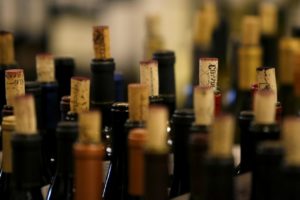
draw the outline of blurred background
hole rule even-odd
[[[186,99],[192,89],[191,84],[195,84],[193,66],[198,65],[195,56],[195,47],[208,48],[212,49],[210,56],[219,57],[219,84],[223,91],[230,91],[234,84],[234,61],[232,54],[235,42],[239,40],[242,17],[247,14],[259,14],[260,3],[270,3],[275,5],[278,15],[278,27],[277,32],[279,36],[288,36],[292,34],[293,28],[300,27],[300,1],[294,0],[276,0],[270,1],[254,0],[118,0],[4,0],[0,0],[0,29],[12,31],[15,36],[16,61],[26,70],[26,80],[32,80],[36,79],[35,70],[35,54],[42,52],[50,52],[57,56],[69,56],[74,57],[76,64],[76,74],[90,75],[90,61],[93,57],[92,34],[92,27],[96,25],[106,25],[110,26],[112,56],[115,58],[118,72],[123,74],[127,83],[139,81],[139,61],[151,58],[151,53],[158,49],[167,49],[174,50],[176,54],[176,86],[178,107],[182,107],[188,103]]]

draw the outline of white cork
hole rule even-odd
[[[111,58],[110,47],[110,36],[109,27],[107,26],[97,26],[93,27],[93,38],[94,48],[95,58],[98,59],[107,59]]]
[[[152,151],[160,153],[164,153],[168,151],[167,144],[167,128],[168,112],[166,108],[161,106],[151,106],[149,110],[149,115],[147,127],[148,131],[148,138],[146,144],[146,148],[148,151]]]
[[[228,158],[232,157],[232,150],[234,138],[234,119],[232,116],[228,115],[221,115],[215,119],[215,121],[213,125],[212,131],[209,135],[209,145],[208,154],[213,157],[220,158]]]
[[[300,118],[298,117],[288,117],[284,119],[283,124],[282,130],[283,134],[283,142],[285,150],[285,161],[287,165],[292,166],[300,166],[300,144],[299,146],[300,138]]]
[[[158,68],[158,64],[156,60],[151,60],[147,61],[141,61],[140,64],[140,83],[147,85],[149,89],[149,95],[152,96],[158,96],[159,94],[159,87]]]
[[[25,83],[23,69],[13,69],[9,70],[6,70],[5,73],[5,81],[6,99],[6,104],[12,106],[14,105],[14,99],[16,96],[20,96],[25,94]]]
[[[37,134],[37,128],[36,117],[35,104],[33,96],[29,95],[25,95],[21,96],[15,97],[14,106],[14,112],[16,123],[16,128],[15,128],[17,133],[20,134],[28,135]]]
[[[36,62],[37,80],[40,82],[51,82],[55,81],[55,73],[54,60],[53,55],[49,54],[38,54],[36,57]]]
[[[274,4],[276,3],[266,2],[262,2],[259,7],[259,11],[261,26],[261,30],[262,34],[267,35],[274,35],[277,33],[278,25],[278,7]]]
[[[276,100],[277,102],[277,86],[276,77],[275,68],[273,67],[260,67],[256,69],[257,73],[257,79],[258,89],[262,90],[265,89],[271,89],[275,94]]]
[[[261,30],[260,29],[260,20],[258,16],[254,16],[248,15],[243,18],[242,25],[242,33],[241,39],[242,45],[259,45],[260,39]]]
[[[215,103],[214,92],[212,88],[206,87],[196,86],[194,89],[194,100],[195,120],[195,124],[200,125],[211,125],[213,121],[214,117]]]
[[[79,127],[79,142],[82,143],[100,143],[101,141],[100,135],[101,125],[101,119],[102,117],[100,112],[98,111],[87,111],[79,114],[79,122],[78,120]]]
[[[145,121],[148,119],[149,101],[149,96],[148,89],[147,85],[141,84],[129,84],[128,87],[128,93],[129,113],[129,119],[132,121]]]
[[[275,123],[276,105],[276,98],[275,93],[271,90],[260,90],[256,92],[254,98],[254,114],[255,118],[254,122],[257,124],[271,124]]]
[[[210,87],[214,89],[215,90],[217,89],[218,81],[218,59],[216,58],[200,58],[199,61],[199,85],[203,87]]]
[[[71,80],[71,86],[70,105],[70,109],[72,112],[79,113],[84,111],[88,111],[90,108],[90,79],[85,77],[72,77]]]

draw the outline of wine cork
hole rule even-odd
[[[147,15],[146,18],[146,24],[147,34],[151,37],[155,36],[154,37],[158,35],[160,31],[160,25],[161,19],[159,15],[152,14],[154,15]]]
[[[6,65],[13,64],[15,63],[14,46],[14,38],[12,33],[10,32],[4,31],[0,31],[0,65]]]
[[[16,133],[21,134],[28,135],[37,134],[37,130],[36,115],[34,97],[31,95],[22,95],[24,96],[19,96],[15,97],[14,104],[14,111],[16,122]]]
[[[203,87],[210,87],[214,89],[215,90],[217,89],[218,77],[218,58],[200,58],[199,61],[199,85]]]
[[[10,173],[12,172],[12,155],[11,138],[13,131],[14,133],[15,127],[15,117],[13,116],[6,116],[8,117],[4,117],[2,123],[2,137],[3,151],[2,164],[2,168],[3,172]]]
[[[294,80],[294,56],[295,52],[299,51],[300,47],[300,43],[298,39],[286,37],[280,40],[279,45],[279,77],[280,83],[284,84],[285,85],[292,85]]]
[[[247,15],[249,16],[245,16],[242,21],[242,29],[241,27],[242,32],[241,41],[242,45],[259,45],[260,39],[260,22],[259,17],[255,16]]]
[[[257,124],[271,124],[275,123],[276,103],[277,102],[276,100],[275,93],[271,90],[260,90],[256,92],[254,98],[254,114],[255,118],[254,122]]]
[[[71,86],[70,105],[70,109],[71,111],[76,113],[80,113],[84,111],[88,111],[90,107],[90,79],[85,77],[80,77],[76,76],[71,78]]]
[[[214,115],[215,105],[214,101],[215,101],[213,88],[205,87],[198,86],[194,88],[194,99],[195,119],[195,124],[200,125],[211,125],[213,121]]]
[[[256,68],[262,65],[262,49],[258,46],[244,46],[239,49],[238,52],[239,59],[238,60],[239,64],[239,68],[238,72],[239,76],[239,80],[238,85],[239,83],[239,89],[244,90],[249,90],[252,84],[256,82]]]
[[[220,116],[216,118],[214,123],[213,126],[211,134],[209,136],[208,154],[213,157],[224,159],[232,157],[232,151],[234,136],[234,120],[232,116],[228,115],[220,115]]]
[[[140,64],[140,82],[148,86],[149,94],[149,96],[158,96],[159,94],[159,87],[158,68],[158,64],[156,60],[150,60],[148,61],[141,61]]]
[[[140,84],[129,84],[128,87],[128,93],[129,113],[129,120],[134,121],[146,121],[148,117],[149,97],[148,88],[146,85]]]
[[[219,19],[218,21],[219,18],[217,8],[216,2],[212,1],[204,1],[204,2],[202,9],[204,13],[205,12],[208,17],[209,23],[212,25],[209,25],[213,28],[212,29],[216,28],[216,26],[217,26],[219,22],[218,23]]]
[[[24,95],[25,93],[25,83],[23,69],[13,69],[11,70],[6,70],[5,73],[5,81],[6,99],[6,104],[12,106],[13,106],[14,102],[14,98],[17,96]]]
[[[296,97],[299,97],[300,95],[300,51],[296,51],[298,52],[295,52],[293,58],[294,58],[293,61],[294,61],[293,63],[294,71],[293,69],[294,73],[293,73],[294,75],[294,79],[293,77],[294,81],[293,80],[294,84],[294,93]]]
[[[94,27],[93,28],[93,39],[95,58],[98,59],[107,59],[111,58],[110,49],[110,38],[109,27],[107,26],[96,26]]]
[[[37,76],[37,80],[40,82],[51,82],[55,81],[55,75],[54,60],[53,55],[49,54],[38,54],[36,57],[36,64]]]
[[[259,7],[259,11],[261,27],[261,31],[263,35],[276,35],[278,27],[278,8],[274,3],[268,2],[262,2]]]
[[[166,153],[168,149],[167,148],[167,128],[168,112],[166,108],[161,106],[150,106],[149,113],[148,121],[147,122],[148,134],[148,138],[146,144],[146,149],[149,151],[153,151],[159,153]]]
[[[144,192],[144,147],[146,142],[147,136],[147,131],[144,129],[137,128],[139,129],[134,129],[130,131],[128,138],[128,149],[129,147],[128,154],[129,152],[128,158],[129,168],[128,166],[129,182],[128,193],[132,196],[143,196]]]
[[[271,89],[275,94],[276,102],[277,100],[277,85],[276,81],[275,68],[273,67],[258,67],[256,71],[257,71],[257,81],[258,89],[262,90],[263,89]]]
[[[100,125],[101,117],[102,117],[100,112],[98,111],[87,111],[79,114],[79,142],[82,143],[99,143],[101,142],[100,137],[101,123]]]
[[[300,147],[299,143],[300,139],[300,133],[299,135],[300,129],[300,121],[299,117],[286,117],[283,122],[282,133],[283,131],[283,142],[285,150],[285,161],[287,165],[292,166],[300,166]]]
[[[207,13],[202,10],[198,10],[196,14],[196,22],[195,26],[196,28],[194,38],[196,44],[207,48],[211,45],[213,29],[213,24],[210,17]]]

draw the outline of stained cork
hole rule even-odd
[[[107,59],[111,58],[110,45],[110,38],[109,27],[107,26],[97,26],[93,27],[93,38],[94,50],[95,58],[98,59]]]
[[[70,109],[71,111],[76,113],[80,113],[84,111],[88,111],[90,108],[90,79],[85,77],[80,77],[76,76],[71,78],[71,86],[70,105]]]
[[[12,106],[14,105],[14,98],[17,96],[24,95],[25,93],[25,85],[24,74],[23,69],[12,69],[10,70],[6,70],[5,73],[5,81],[6,99],[6,104]]]
[[[275,94],[276,100],[277,102],[277,86],[276,77],[275,68],[273,67],[258,67],[256,71],[257,71],[257,81],[258,89],[262,90],[265,89],[271,89]]]

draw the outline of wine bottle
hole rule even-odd
[[[69,80],[74,76],[75,66],[75,62],[73,58],[69,57],[58,57],[54,59],[55,65],[55,77],[57,81],[58,85],[58,99],[61,99],[63,96],[70,95],[70,82]]]
[[[105,200],[111,200],[120,199],[120,200],[124,198],[123,193],[124,195],[123,187],[124,189],[124,181],[126,181],[127,173],[124,163],[126,158],[125,149],[127,148],[126,145],[127,137],[125,125],[126,121],[128,118],[128,103],[114,103],[111,110],[113,119],[112,124],[113,129],[112,130],[112,152],[111,161],[106,178],[103,192],[102,197]],[[124,191],[127,193],[127,190]]]
[[[158,65],[159,87],[159,95],[163,100],[163,105],[165,105],[168,109],[169,113],[169,117],[171,117],[173,113],[176,108],[176,98],[175,77],[175,70],[174,66],[175,62],[175,53],[172,51],[164,50],[166,51],[158,51],[153,54],[153,59],[158,61]]]
[[[281,182],[282,184],[282,167],[284,151],[283,147],[280,142],[274,141],[265,141],[258,145],[256,150],[256,154],[255,163],[257,163],[253,171],[253,177],[252,181],[255,188],[252,188],[253,192],[252,193],[251,199],[256,200],[263,200],[267,199],[278,200],[285,199],[281,195],[282,187]]]
[[[73,165],[74,167],[74,162],[72,153],[73,149],[73,145],[77,139],[78,133],[77,123],[73,122],[65,122],[61,121],[58,125],[56,133],[57,137],[57,150],[58,154],[57,161],[57,167],[55,175],[53,180],[49,188],[46,199],[49,200],[73,200],[73,193],[74,189],[73,186],[74,172]]]
[[[203,199],[204,189],[204,162],[207,151],[208,145],[208,134],[191,134],[189,138],[189,152],[190,174],[190,200],[198,200]]]
[[[2,139],[3,144],[2,159],[2,165],[0,173],[0,198],[3,199],[10,199],[10,198],[12,191],[12,157],[11,138],[15,128],[15,117],[13,116],[8,116],[3,118],[2,124],[2,128],[3,140]]]
[[[277,55],[278,43],[278,9],[277,5],[273,2],[266,2],[266,1],[259,4],[259,14],[261,25],[261,37],[260,41],[262,46],[263,56],[263,65],[266,66],[273,66],[273,67],[277,66],[277,61],[278,63],[277,57],[273,55]]]
[[[41,130],[42,136],[42,142],[43,152],[47,161],[47,167],[49,167],[52,176],[54,175],[56,167],[56,156],[57,154],[56,149],[57,149],[56,144],[55,131],[57,124],[59,120],[59,108],[58,89],[58,85],[55,79],[55,74],[54,59],[52,55],[47,53],[45,54],[38,54],[36,57],[36,61],[37,81],[41,83],[41,102],[42,112],[41,110],[42,126]]]
[[[238,86],[236,108],[236,114],[243,110],[251,110],[251,92],[250,88],[251,84],[256,83],[256,68],[262,65],[262,50],[259,45],[260,31],[260,26],[258,17],[252,16],[245,16],[242,22],[242,39],[240,48],[238,50],[238,61],[239,65],[238,70]]]
[[[167,131],[168,111],[165,107],[157,106],[150,106],[149,113],[149,117],[147,123],[148,136],[145,147],[144,160],[145,158],[145,165],[144,170],[145,176],[145,194],[144,199],[147,200],[154,200],[152,199],[161,200],[168,200],[168,157],[167,136],[166,129]]]
[[[75,191],[74,200],[80,200],[84,199],[89,200],[101,200],[103,173],[103,169],[102,162],[104,154],[104,147],[101,143],[101,138],[99,133],[101,129],[101,115],[99,111],[87,111],[79,114],[79,138],[77,143],[73,147],[75,163]]]
[[[156,60],[149,60],[145,61],[141,61],[140,64],[140,83],[143,84],[147,85],[148,87],[149,93],[148,91],[149,96],[149,100],[151,105],[156,104],[163,104],[163,98],[159,96],[159,85],[158,68],[158,64]]]
[[[299,115],[300,113],[300,86],[299,82],[300,72],[299,68],[300,64],[300,51],[296,51],[298,52],[295,52],[293,57],[294,61],[293,62],[294,68],[293,73],[294,75],[293,80],[294,78],[293,84],[294,82],[293,95],[293,100],[294,106],[293,104],[294,109],[294,113],[293,114]]]
[[[78,113],[85,112],[83,111],[88,111],[90,107],[90,79],[85,77],[82,77],[76,76],[71,78],[71,86],[70,105],[70,110],[67,114],[66,119],[66,121],[77,121],[77,119]]]
[[[139,128],[135,128],[130,131],[128,137],[128,178],[129,176],[128,183],[128,200],[142,200],[144,196],[144,148],[147,137],[147,132],[145,129]]]
[[[213,88],[215,95],[214,93],[215,99],[215,104],[214,109],[215,115],[219,115],[221,112],[221,106],[222,98],[220,90],[218,88],[218,58],[200,58],[199,61],[199,85],[203,87],[209,87]]]
[[[213,122],[215,110],[215,105],[214,100],[215,102],[214,92],[212,88],[208,87],[195,86],[194,91],[194,105],[195,121],[190,129],[191,133],[208,134],[211,130],[211,126]]]
[[[66,95],[68,96],[64,96],[61,98],[60,105],[61,121],[66,121],[66,119],[67,115],[70,110],[70,96]]]
[[[281,101],[284,108],[283,113],[283,115],[289,115],[294,114],[294,93],[293,89],[294,89],[293,85],[294,81],[294,53],[300,49],[300,44],[298,40],[294,38],[287,37],[280,39],[279,46],[279,80],[280,84],[279,93],[279,98]]]
[[[110,41],[109,26],[95,26],[93,29],[93,39],[95,58],[91,62],[91,108],[101,110],[102,116],[102,123],[103,127],[102,134],[102,140],[105,146],[110,146],[110,141],[106,138],[111,138],[112,126],[112,120],[111,107],[114,101],[115,89],[114,76],[115,64],[114,60],[111,56],[110,51]],[[108,159],[110,153],[106,151],[106,159]]]
[[[177,109],[174,113],[171,120],[171,127],[173,138],[173,151],[174,155],[173,164],[173,179],[171,185],[169,197],[172,198],[179,196],[186,193],[190,191],[189,168],[189,164],[187,154],[188,156],[188,148],[189,130],[194,120],[194,114],[193,110],[189,109]]]
[[[208,150],[206,159],[203,161],[204,177],[203,193],[204,199],[217,200],[221,199],[226,200],[231,200],[235,199],[234,194],[234,188],[233,177],[234,165],[232,153],[232,149],[234,137],[234,119],[229,115],[221,115],[215,119],[213,126],[212,131],[208,136]]]
[[[1,29],[0,34],[0,84],[0,109],[2,112],[3,107],[6,103],[5,86],[5,70],[10,69],[14,69],[18,67],[15,60],[14,42],[14,38],[12,33],[7,31],[2,31]]]
[[[300,170],[299,172],[300,166],[300,146],[298,145],[300,140],[299,136],[300,124],[300,119],[297,117],[293,117],[289,116],[284,119],[282,128],[283,134],[282,133],[283,139],[283,143],[285,148],[285,152],[283,172],[283,176],[284,184],[281,184],[283,193],[282,195],[283,199],[295,200],[299,198],[300,192],[298,189],[300,184]]]
[[[11,200],[43,200],[41,192],[42,177],[41,166],[42,161],[41,156],[41,138],[37,131],[35,107],[34,104],[34,99],[30,94],[25,96],[20,96],[15,98],[14,109],[15,117],[16,121],[15,132],[11,139],[12,149],[12,161],[13,181],[14,185]]]

